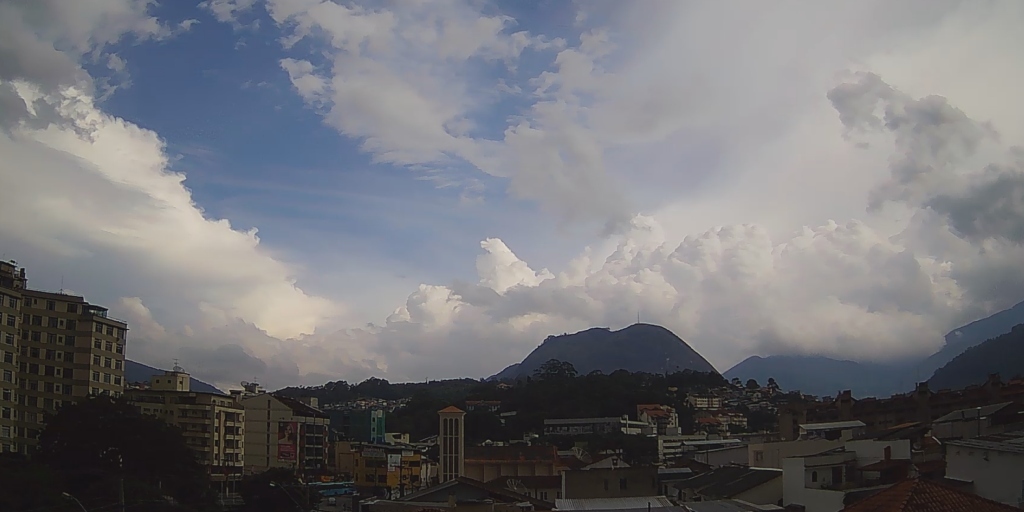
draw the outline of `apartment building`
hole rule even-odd
[[[92,395],[107,394],[120,397],[124,388],[124,358],[127,326],[125,322],[109,317],[106,308],[89,303],[80,296],[29,289],[24,267],[19,269],[14,263],[7,262],[0,265],[0,295],[3,299],[0,339],[0,401],[0,449],[25,453],[35,444],[42,428],[45,414],[56,412],[64,402]]]
[[[197,460],[206,467],[213,482],[220,484],[221,492],[229,494],[236,492],[237,482],[241,480],[244,461],[245,410],[243,406],[230,396],[213,393],[190,391],[190,375],[177,365],[173,370],[152,376],[149,389],[130,389],[125,392],[126,398],[144,413],[156,416],[168,423],[181,429],[186,442]]]
[[[19,269],[11,262],[0,262],[0,452],[15,452],[21,450],[15,438],[20,437],[19,407],[18,370],[20,346],[20,330],[22,294],[25,285],[24,269]]]
[[[343,441],[335,443],[335,469],[339,475],[352,481],[357,488],[384,489],[394,498],[425,488],[429,480],[429,474],[425,474],[422,454],[411,445],[391,445]]]
[[[308,476],[314,476],[328,472],[327,459],[327,436],[330,419],[318,406],[315,397],[301,400],[274,394],[263,393],[257,394],[233,392],[245,410],[245,424],[246,440],[244,453],[246,474],[259,473],[272,468],[287,468]],[[249,383],[248,387],[257,391],[258,385]]]

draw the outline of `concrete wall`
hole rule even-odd
[[[596,498],[609,498],[655,496],[659,494],[657,467],[633,467],[631,468],[579,470],[564,471],[563,476],[563,490],[562,494],[565,499]],[[625,480],[625,489],[621,484]]]
[[[967,481],[973,481],[975,493],[979,496],[1013,506],[1019,506],[1024,490],[1024,454],[1018,454],[952,445],[946,445],[947,477]]]
[[[868,440],[850,441],[846,443],[846,450],[856,452],[857,456],[858,466],[870,464],[884,459],[885,451],[887,447],[890,449],[890,458],[896,460],[907,460],[911,458],[911,446],[909,440],[905,439],[901,440],[886,441]]]
[[[820,453],[842,445],[842,441],[818,440],[805,440],[801,441],[788,441],[769,443],[759,443],[747,445],[749,466],[754,467],[774,468],[781,469],[783,460],[788,457],[800,457]]]
[[[699,462],[702,462],[716,468],[736,464],[748,465],[748,447],[743,445],[738,446],[705,451],[697,451],[693,453],[693,459]]]
[[[837,512],[844,508],[843,501],[846,493],[838,491],[831,491],[807,488],[810,471],[805,470],[803,458],[793,458],[783,461],[783,505],[798,504],[805,507],[805,512]],[[825,472],[830,479],[830,470],[821,469],[819,473],[819,483],[821,474]]]

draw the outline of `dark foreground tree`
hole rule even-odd
[[[0,487],[10,492],[0,492],[0,510],[5,511],[50,510],[57,512],[80,510],[78,506],[61,494],[62,485],[59,475],[42,465],[27,459],[24,455],[4,452],[0,454]]]
[[[75,497],[88,509],[118,504],[123,487],[124,503],[136,509],[157,510],[215,510],[215,495],[210,487],[206,471],[194,458],[179,430],[156,417],[142,414],[137,408],[121,399],[94,397],[64,407],[54,416],[48,418],[46,427],[41,434],[34,460],[55,473],[64,487],[60,490]]]
[[[307,512],[315,510],[320,500],[320,496],[318,492],[302,484],[289,469],[277,468],[246,477],[242,482],[240,492],[245,503],[243,512]]]

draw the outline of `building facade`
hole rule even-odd
[[[300,474],[313,477],[330,471],[327,465],[327,432],[329,425],[329,417],[317,407],[316,399],[310,399],[306,402],[274,394],[262,393],[258,394],[236,394],[245,411],[245,425],[246,439],[244,450],[245,472],[249,474],[262,472],[272,468],[289,468]]]
[[[544,476],[557,475],[559,467],[558,452],[556,446],[513,444],[504,446],[478,446],[465,448],[463,476],[479,481],[487,482],[500,477]]]
[[[439,411],[439,482],[443,483],[461,477],[465,474],[465,433],[464,428],[465,412],[452,405]]]
[[[106,308],[88,303],[84,297],[30,289],[24,269],[10,262],[0,263],[0,294],[3,304],[0,308],[0,376],[0,449],[25,453],[37,443],[46,414],[54,414],[64,403],[93,395],[121,396],[125,387],[124,374],[125,349],[128,327],[126,322],[109,317]]]
[[[394,499],[426,487],[429,482],[429,475],[424,475],[423,457],[419,451],[407,446],[340,441],[335,444],[335,470],[342,478],[351,480],[357,488],[370,489],[381,491],[374,494],[385,494]]]
[[[21,433],[18,376],[19,366],[22,293],[25,287],[25,278],[24,269],[20,269],[12,263],[0,261],[0,452],[20,452],[22,448],[17,439],[23,437]]]
[[[213,482],[218,483],[222,492],[232,494],[236,491],[237,483],[241,480],[244,461],[245,412],[242,406],[229,396],[212,393],[194,392],[190,390],[190,375],[177,366],[173,370],[152,376],[149,389],[128,389],[125,397],[143,413],[156,416],[168,423],[180,428],[187,444],[198,462],[205,466]]]

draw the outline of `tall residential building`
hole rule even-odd
[[[25,276],[24,269],[20,269],[12,262],[0,262],[0,452],[10,452],[21,451],[16,439],[20,437],[18,377],[18,363],[20,348],[20,338],[19,331],[21,320],[22,293],[25,286]]]
[[[19,364],[19,378],[21,389],[22,422],[25,426],[24,444],[34,445],[43,426],[44,414],[56,412],[63,402],[93,395],[121,396],[124,389],[124,359],[127,328],[126,322],[109,317],[107,308],[89,303],[82,297],[35,290],[25,289],[23,293],[21,341]]]
[[[125,397],[145,414],[155,415],[168,423],[181,428],[187,444],[199,462],[207,468],[212,481],[219,484],[222,494],[233,494],[242,476],[243,465],[245,412],[243,406],[230,396],[213,393],[190,391],[190,375],[176,365],[173,370],[152,376],[149,389],[128,389]]]
[[[29,289],[24,269],[11,262],[0,263],[0,384],[0,449],[28,453],[30,447],[36,444],[46,414],[56,412],[63,403],[91,395],[106,394],[120,396],[124,388],[124,360],[127,326],[125,322],[108,317],[106,308],[88,303],[83,297]]]
[[[438,436],[440,462],[439,467],[439,484],[464,476],[465,470],[465,433],[464,428],[465,412],[453,405],[439,411],[439,438]]]
[[[252,394],[248,389],[257,390],[257,385],[247,383],[247,391],[243,393],[231,392],[244,407],[246,439],[245,448],[245,473],[261,473],[272,468],[288,468],[300,474],[312,476],[328,472],[327,451],[329,416],[317,408],[316,398],[301,400],[268,393]]]

